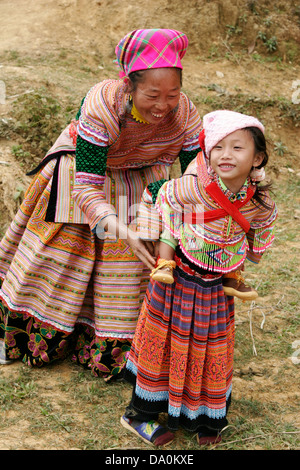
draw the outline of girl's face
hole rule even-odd
[[[169,112],[173,110],[179,103],[181,86],[180,81],[180,76],[177,70],[173,68],[160,68],[156,69],[149,69],[145,74],[144,80],[137,85],[136,90],[131,92],[134,104],[139,112],[146,121],[152,124],[159,124]]]
[[[235,193],[239,191],[245,182],[251,171],[252,167],[257,167],[263,162],[263,155],[260,153],[256,153],[253,137],[249,131],[241,129],[230,134],[222,140],[211,150],[210,157],[210,164],[212,168],[220,177],[228,189]]]

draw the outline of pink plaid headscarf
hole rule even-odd
[[[115,51],[117,58],[117,62],[121,70],[120,76],[127,76],[132,72],[139,70],[154,68],[171,67],[177,67],[182,69],[181,59],[184,57],[188,44],[188,40],[185,34],[178,31],[167,29],[142,29],[133,31],[126,35],[119,43],[116,47]]]

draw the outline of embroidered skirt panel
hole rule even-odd
[[[24,312],[62,332],[71,333],[77,323],[88,325],[94,328],[97,337],[112,338],[132,338],[134,333],[140,308],[144,297],[149,277],[149,271],[136,257],[126,243],[111,235],[102,239],[91,231],[88,224],[80,224],[45,222],[45,216],[49,200],[55,164],[55,160],[51,160],[34,178],[27,192],[20,208],[0,244],[0,276],[3,282],[0,293],[0,298],[11,312]],[[108,172],[105,191],[108,202],[116,207],[119,217],[135,223],[135,212],[145,186],[154,181],[166,176],[164,167],[159,166],[137,171],[133,170],[112,170]]]

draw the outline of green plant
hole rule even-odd
[[[267,48],[268,52],[272,52],[276,51],[278,46],[277,40],[278,39],[274,36],[265,41],[265,47]]]
[[[256,15],[258,14],[257,7],[258,0],[247,0],[247,4],[249,9],[252,13]]]
[[[281,142],[275,142],[274,145],[274,150],[279,156],[283,156],[287,151],[287,149],[285,145]]]
[[[257,38],[262,40],[264,43],[267,39],[267,37],[265,33],[261,31],[259,31],[257,37]]]
[[[265,47],[269,53],[271,53],[277,50],[278,46],[278,44],[276,36],[272,36],[271,38],[268,38],[265,32],[261,31],[259,31],[257,37],[259,39],[262,41]]]

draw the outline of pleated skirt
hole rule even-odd
[[[190,431],[196,431],[204,427],[220,431],[227,423],[226,417],[231,398],[234,345],[234,305],[233,298],[224,296],[221,278],[207,279],[191,275],[191,270],[181,263],[181,268],[177,267],[174,273],[175,283],[170,285],[151,280],[143,304],[136,331],[127,362],[125,378],[134,385],[133,400],[131,404],[135,412],[156,418],[158,413],[168,413],[168,427],[172,430],[177,430],[180,426]]]

